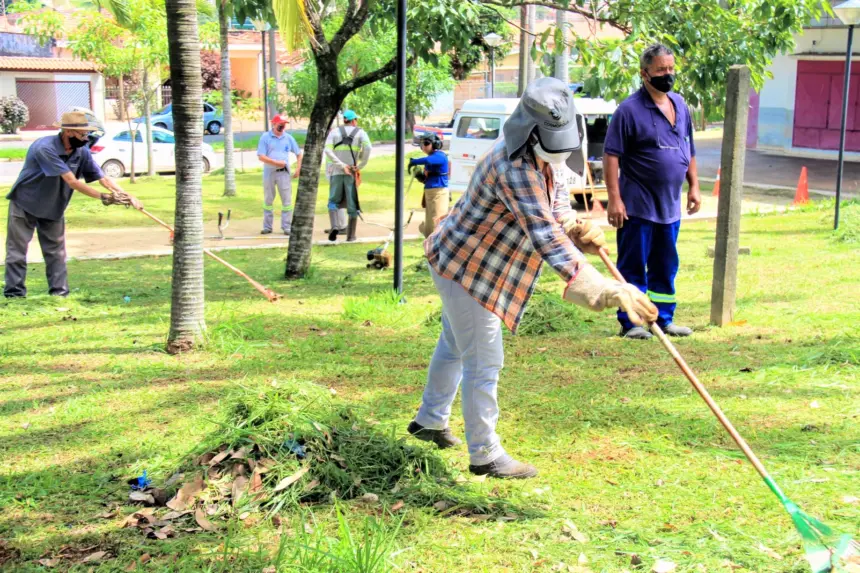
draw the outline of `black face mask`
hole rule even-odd
[[[675,80],[675,75],[671,73],[659,76],[649,76],[649,83],[656,89],[661,92],[666,93],[670,92],[672,90]]]
[[[274,129],[276,133],[281,133],[284,131],[285,127],[283,126],[276,126]]]
[[[69,146],[74,150],[83,147],[89,143],[88,139],[81,140],[76,137],[68,137]]]

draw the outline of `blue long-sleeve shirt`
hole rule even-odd
[[[447,155],[442,150],[434,150],[431,154],[423,158],[417,158],[411,159],[409,165],[424,165],[427,176],[424,187],[425,189],[448,188],[448,166],[449,164]]]

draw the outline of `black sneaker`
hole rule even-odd
[[[490,463],[481,465],[469,465],[469,471],[474,474],[481,475],[502,479],[525,479],[534,477],[538,474],[538,470],[534,466],[514,460],[510,455],[506,454]]]
[[[462,444],[462,440],[453,435],[449,427],[447,427],[441,430],[437,430],[425,428],[413,420],[406,429],[414,437],[420,440],[433,442],[441,449],[457,446]]]
[[[283,234],[288,237],[291,235],[291,231],[289,230],[285,230],[284,229]]]
[[[268,229],[270,230],[263,229],[260,234],[263,235],[267,235],[272,233],[272,230]]]

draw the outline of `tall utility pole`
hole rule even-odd
[[[278,70],[277,55],[276,40],[275,36],[276,32],[274,29],[269,29],[269,78],[274,79],[275,83],[275,90],[270,96],[271,103],[269,106],[269,115],[273,116],[279,112],[277,101],[277,94]]]
[[[518,96],[522,96],[527,84],[527,68],[528,36],[526,32],[528,24],[528,6],[522,6],[520,10],[520,36],[518,66]]]
[[[569,84],[569,48],[565,41],[562,51],[555,56],[554,61],[554,77],[560,80],[566,84]],[[567,12],[563,10],[556,10],[556,26],[562,33],[562,39],[566,41],[567,35]]]

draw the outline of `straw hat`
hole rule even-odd
[[[95,131],[101,128],[97,125],[90,122],[84,113],[72,111],[63,113],[60,121],[53,124],[53,127],[64,129],[87,131]]]

